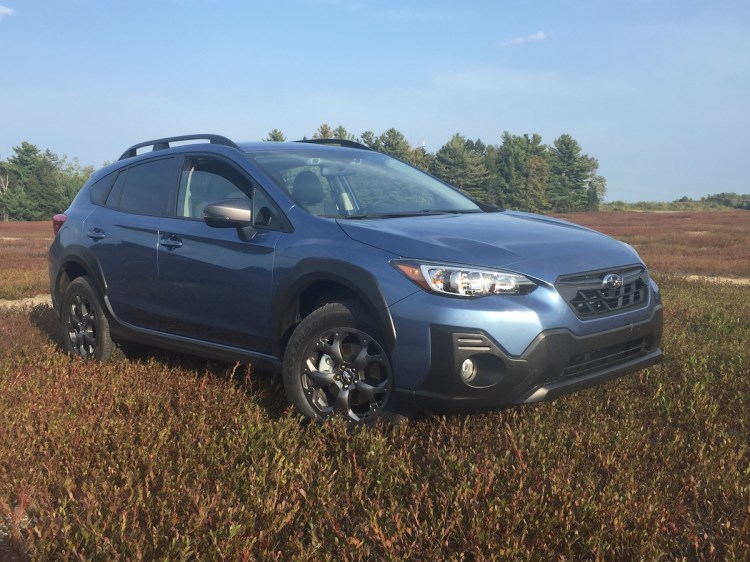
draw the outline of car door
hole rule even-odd
[[[166,328],[170,333],[212,343],[247,349],[261,353],[270,353],[271,288],[276,244],[284,234],[277,220],[281,215],[244,171],[230,161],[214,155],[190,155],[184,159],[177,198],[175,216],[163,222],[159,233],[158,252],[158,307]],[[257,207],[255,221],[256,231],[252,239],[242,239],[235,228],[212,228],[203,221],[203,209],[207,203],[233,198],[244,199],[250,206],[264,200],[267,204]]]
[[[84,221],[84,231],[90,241],[88,250],[100,266],[108,300],[116,317],[121,321],[141,328],[154,328],[156,319],[152,312],[156,299],[155,289],[157,282],[157,246],[159,227],[164,217],[173,206],[179,169],[179,159],[174,156],[147,160],[120,170],[104,206],[97,207]]]

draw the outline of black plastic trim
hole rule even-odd
[[[98,262],[85,247],[78,247],[69,248],[67,253],[59,259],[60,266],[56,272],[56,277],[54,281],[54,291],[52,295],[53,305],[57,311],[58,304],[64,299],[64,294],[59,294],[60,284],[63,274],[67,273],[69,265],[74,264],[82,269],[93,285],[94,290],[101,296],[106,295],[107,289],[106,282]],[[112,310],[108,309],[110,316],[112,315]]]
[[[551,399],[643,369],[660,361],[662,353],[659,347],[662,335],[663,311],[660,305],[655,307],[649,320],[586,336],[577,336],[566,329],[555,329],[540,333],[520,357],[511,356],[496,342],[481,330],[441,326],[432,326],[432,369],[419,389],[394,389],[393,401],[398,408],[408,410],[451,411],[462,409],[487,410]],[[627,342],[643,337],[644,343],[640,353],[584,373],[566,376],[564,372],[572,357]],[[480,386],[472,386],[463,382],[458,375],[458,367],[465,358],[480,353],[495,359],[491,372],[484,373]],[[458,350],[457,339],[474,333],[489,350]]]
[[[641,264],[634,264],[617,268],[597,270],[581,273],[563,275],[556,280],[555,287],[578,318],[584,321],[597,319],[643,308],[649,305],[649,275],[647,269]],[[609,273],[614,273],[621,276],[621,286],[616,288],[607,288],[603,283],[603,276]]]
[[[192,355],[214,359],[227,362],[238,361],[245,363],[253,361],[270,370],[277,373],[281,371],[282,361],[277,357],[252,351],[247,349],[203,341],[191,338],[133,326],[118,319],[111,312],[111,305],[105,296],[105,303],[114,321],[110,326],[113,338],[171,350]]]
[[[382,331],[383,344],[387,351],[392,351],[396,341],[395,327],[387,304],[383,296],[376,278],[368,271],[354,266],[350,263],[327,258],[313,258],[300,261],[286,276],[286,280],[275,293],[274,305],[276,324],[274,340],[280,344],[284,344],[284,335],[294,320],[288,317],[289,307],[297,302],[306,289],[316,282],[333,282],[347,289],[366,305]]]
[[[534,388],[515,401],[515,404],[523,404],[551,400],[561,396],[587,388],[651,366],[659,362],[663,356],[660,348],[627,362],[617,364],[594,373],[566,380],[548,383]]]

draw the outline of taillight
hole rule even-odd
[[[54,235],[58,235],[57,234],[63,225],[67,218],[66,214],[57,214],[52,217]]]

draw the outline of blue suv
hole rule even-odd
[[[288,398],[303,415],[318,421],[337,414],[365,424],[384,414],[496,408],[554,398],[650,366],[661,358],[662,308],[659,290],[633,248],[592,230],[548,217],[499,209],[476,202],[454,188],[401,161],[349,141],[237,143],[217,135],[193,135],[149,141],[130,147],[118,161],[94,173],[65,213],[53,219],[57,233],[48,254],[51,292],[69,354],[106,361],[120,342],[136,342],[229,361],[249,362],[281,373]]]

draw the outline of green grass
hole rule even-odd
[[[320,426],[304,424],[286,403],[277,378],[241,368],[162,352],[104,365],[68,359],[48,336],[55,322],[45,307],[3,319],[0,343],[0,511],[19,559],[144,560],[475,560],[493,559],[594,560],[750,559],[750,424],[750,305],[747,288],[665,279],[661,280],[666,309],[665,361],[652,369],[553,402],[480,415],[428,418],[400,425],[358,430],[337,421]]]

